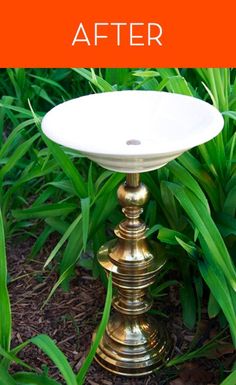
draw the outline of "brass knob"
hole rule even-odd
[[[140,183],[139,186],[135,187],[131,187],[125,183],[118,188],[118,194],[117,192],[119,203],[120,203],[122,207],[132,207],[136,206],[137,207],[141,207],[147,202],[149,194],[147,188],[144,184]]]

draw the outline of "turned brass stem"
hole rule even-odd
[[[166,261],[163,253],[155,242],[148,242],[145,236],[146,226],[140,217],[143,211],[143,205],[148,201],[148,191],[146,186],[140,182],[140,174],[128,174],[125,182],[118,189],[118,199],[125,217],[115,230],[116,239],[109,242],[100,248],[98,255],[98,261],[108,274],[112,271],[113,286],[117,288],[113,301],[114,312],[111,316],[96,354],[96,360],[105,368],[115,373],[130,376],[138,376],[150,373],[162,365],[170,350],[170,346],[166,331],[154,318],[147,314],[152,305],[152,300],[148,294],[148,288],[155,280],[156,274]]]
[[[138,173],[129,173],[131,174],[127,174],[126,178],[126,182],[127,186],[132,187],[138,187],[140,183],[140,174]]]

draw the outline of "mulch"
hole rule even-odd
[[[10,278],[9,288],[12,306],[13,328],[12,347],[16,346],[26,340],[38,334],[47,334],[53,339],[66,356],[75,372],[79,370],[90,348],[92,334],[101,319],[105,296],[105,290],[101,282],[93,278],[88,271],[78,267],[76,278],[72,280],[70,290],[66,292],[59,288],[46,306],[42,306],[57,278],[56,271],[43,271],[43,262],[50,253],[50,243],[40,254],[37,259],[29,261],[28,257],[32,246],[32,240],[8,244],[8,267]],[[174,367],[161,370],[152,375],[144,377],[127,377],[116,376],[104,370],[94,361],[91,366],[85,381],[85,385],[219,385],[222,368],[231,368],[236,356],[229,341],[216,352],[213,359],[200,359],[187,362],[178,368]],[[186,351],[194,336],[194,332],[188,330],[183,326],[177,290],[173,286],[169,292],[168,299],[160,303],[155,303],[154,307],[168,314],[169,318],[167,325],[171,336],[175,344],[173,355],[177,355]],[[34,345],[30,344],[24,350],[19,353],[19,357],[32,366],[40,369],[49,368],[49,374],[54,378],[64,383],[57,369],[49,359]],[[208,321],[207,316],[201,322],[203,343],[216,334],[218,326],[215,321]],[[11,371],[23,370],[19,365],[13,363]]]

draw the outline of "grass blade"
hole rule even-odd
[[[6,258],[5,241],[5,237],[3,223],[2,215],[0,209],[0,315],[1,313],[0,322],[0,345],[5,351],[9,351],[10,347],[11,335],[11,326],[12,326],[10,302],[7,285],[7,263]]]
[[[191,154],[187,152],[182,155],[181,156],[178,160],[199,182],[206,192],[215,210],[219,210],[219,199],[217,186],[209,174],[204,168],[202,164]]]
[[[50,263],[60,249],[69,237],[76,227],[81,220],[82,219],[82,215],[80,214],[71,224],[66,231],[60,240],[50,254],[46,261],[44,265],[44,268]]]
[[[89,353],[86,358],[84,363],[77,375],[77,385],[82,385],[84,381],[85,377],[86,374],[92,362],[101,339],[105,331],[107,323],[109,318],[111,306],[112,298],[112,275],[110,274],[108,281],[108,286],[106,300],[102,318],[101,322],[96,333],[96,335],[92,345]]]
[[[210,341],[199,348],[193,351],[182,354],[176,357],[175,357],[168,362],[167,362],[166,366],[169,367],[175,366],[183,363],[187,361],[203,357],[209,357],[211,356],[211,352],[218,348],[219,346],[217,339],[219,338],[222,333],[222,332],[210,340]]]
[[[39,206],[27,209],[19,210],[12,210],[12,215],[17,219],[21,219],[21,220],[25,219],[34,218],[40,218],[55,217],[69,214],[71,212],[77,208],[77,205],[72,203],[57,203],[53,204],[47,204],[39,205]]]
[[[15,353],[9,352],[5,350],[1,347],[0,348],[0,354],[6,361],[10,362],[14,362],[28,369],[33,370],[34,370],[34,368],[30,366],[20,359],[13,354]]]
[[[225,315],[229,323],[232,337],[235,347],[236,345],[236,316],[233,304],[231,300],[231,296],[229,291],[227,285],[225,278],[223,274],[216,266],[212,266],[208,263],[201,261],[200,260],[198,264],[201,273],[203,277],[210,289],[215,298],[219,304]]]
[[[34,136],[26,141],[16,148],[15,152],[11,155],[7,161],[7,162],[2,168],[0,171],[0,179],[4,177],[6,173],[8,173],[17,163],[25,154],[30,148],[35,140],[39,137],[39,134],[35,134]]]
[[[69,99],[70,97],[70,96],[67,92],[64,87],[63,87],[57,82],[49,78],[39,76],[31,74],[30,73],[30,77],[32,77],[36,79],[42,81],[40,82],[46,83],[50,85],[55,89],[55,88],[59,88],[58,89],[60,93],[63,92]]]
[[[47,304],[55,292],[58,287],[70,276],[72,272],[74,267],[74,263],[73,263],[61,274],[57,281],[54,285],[45,301],[44,302],[42,308]]]
[[[19,112],[23,117],[32,118],[32,112],[30,110],[20,107],[18,107],[10,105],[6,105],[2,103],[0,103],[0,107],[3,108],[4,108],[17,112]]]
[[[210,211],[208,202],[205,196],[198,183],[197,182],[187,170],[176,161],[171,161],[167,166],[169,170],[173,173],[173,175],[194,193],[199,197],[204,205],[208,211]]]
[[[209,213],[199,198],[189,190],[174,183],[166,182],[172,190],[179,201],[191,219],[202,236],[205,242],[207,253],[205,253],[205,257],[208,259],[209,263],[214,263],[222,269],[225,275],[229,281],[233,289],[236,290],[236,272],[230,256],[223,240],[216,226]]]
[[[36,241],[33,246],[31,250],[30,257],[31,258],[33,258],[37,256],[40,251],[43,247],[48,238],[53,231],[53,227],[49,226],[46,226],[39,236],[36,240]]]
[[[105,92],[109,92],[113,91],[113,87],[105,80],[101,77],[95,74],[94,70],[92,68],[90,72],[88,69],[82,68],[72,68],[73,72],[74,71],[86,79],[91,83],[97,87],[100,91]]]
[[[8,372],[4,368],[0,366],[0,385],[17,385],[17,383]]]
[[[85,182],[79,172],[74,165],[71,160],[60,147],[60,146],[54,143],[50,140],[42,133],[42,137],[52,154],[56,161],[72,183],[76,192],[80,198],[82,198],[86,197],[87,193],[87,189],[85,183]]]
[[[13,130],[9,135],[3,144],[1,145],[0,150],[0,158],[1,158],[6,155],[16,139],[18,139],[18,136],[20,136],[22,130],[26,127],[30,126],[34,124],[34,119],[29,119],[21,123],[13,129]]]
[[[13,377],[17,384],[18,385],[61,385],[61,384],[53,379],[49,378],[44,375],[40,375],[32,373],[22,372],[20,372],[15,374],[14,373]]]
[[[56,366],[60,371],[67,385],[77,385],[76,378],[65,356],[56,345],[52,339],[49,336],[45,335],[39,335],[37,336],[32,338],[30,341],[43,351],[52,360]]]
[[[192,266],[189,261],[182,259],[179,261],[182,278],[182,283],[180,287],[179,292],[181,302],[183,323],[190,329],[193,329],[195,325],[196,321],[197,312],[196,299],[195,291],[193,285],[193,281],[191,271]]]
[[[220,385],[235,385],[236,383],[236,370],[234,371],[222,382],[221,383]]]
[[[88,196],[87,198],[81,199],[81,203],[82,219],[82,224],[83,242],[83,249],[85,252],[87,243],[89,228],[89,223],[90,205],[90,199]]]

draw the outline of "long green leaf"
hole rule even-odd
[[[63,271],[57,281],[53,286],[48,296],[44,302],[42,307],[44,307],[49,301],[57,289],[64,281],[70,277],[74,267],[74,263],[72,263],[68,268]]]
[[[236,370],[234,371],[222,382],[221,383],[220,385],[235,385],[236,383]]]
[[[223,240],[216,226],[209,213],[199,198],[189,190],[186,188],[173,183],[166,182],[177,198],[201,234],[205,242],[208,253],[204,256],[209,259],[209,263],[215,263],[223,270],[233,289],[236,290],[236,272],[234,267],[230,256]]]
[[[218,303],[212,293],[211,291],[210,293],[208,303],[208,314],[209,318],[215,318],[219,313],[221,309]]]
[[[97,199],[97,195],[95,196],[94,200],[91,204],[90,209],[90,224],[88,236],[92,238],[94,234],[97,230],[100,225],[105,221],[112,212],[117,204],[117,198],[114,192],[114,186],[109,186],[105,183],[104,187],[103,194],[100,196],[100,190],[98,194],[101,198]],[[83,223],[78,223],[77,227],[73,231],[70,236],[70,238],[65,250],[62,261],[61,260],[60,272],[62,273],[70,266],[74,264],[78,261],[83,250]],[[117,179],[112,181],[117,184]],[[95,204],[94,210],[91,209]],[[105,185],[107,186],[105,191]]]
[[[7,361],[10,363],[10,362],[14,362],[28,369],[33,370],[34,370],[33,367],[27,364],[22,360],[15,356],[11,351],[9,352],[5,350],[1,347],[0,348],[0,356],[1,356]]]
[[[63,255],[60,266],[60,273],[62,273],[70,266],[75,265],[79,258],[83,250],[83,228],[82,221],[81,220],[76,226],[72,232],[69,239],[64,252]]]
[[[112,275],[110,274],[108,281],[107,295],[106,298],[105,307],[104,307],[102,319],[96,333],[96,335],[92,344],[92,345],[83,365],[77,375],[77,385],[81,385],[84,383],[84,379],[87,372],[90,366],[95,355],[97,349],[99,345],[101,339],[105,331],[107,323],[109,318],[111,306],[112,298]]]
[[[185,78],[181,76],[178,70],[176,69],[163,69],[159,68],[158,71],[160,74],[163,80],[167,79],[166,87],[169,92],[172,92],[186,95],[191,96],[193,95],[191,90]]]
[[[201,273],[203,277],[213,294],[215,298],[219,304],[227,319],[229,323],[232,337],[235,347],[236,345],[236,315],[229,291],[223,273],[215,266],[210,265],[210,264],[199,260],[199,268]]]
[[[182,241],[187,243],[193,246],[194,244],[191,240],[190,238],[189,238],[185,235],[177,231],[170,229],[167,228],[161,225],[155,225],[155,229],[159,230],[157,238],[162,242],[165,243],[172,245],[178,245],[179,243],[179,239],[183,240]]]
[[[7,154],[12,147],[14,143],[20,136],[23,129],[24,128],[30,126],[34,124],[34,119],[29,119],[21,123],[13,129],[13,130],[9,135],[2,146],[0,148],[0,158],[1,158]]]
[[[11,312],[10,301],[7,286],[7,263],[6,259],[5,240],[4,229],[2,215],[0,209],[0,315],[1,313],[0,322],[0,345],[4,350],[9,351],[10,347],[11,335],[11,328],[12,324],[11,317]]]
[[[200,161],[193,156],[190,152],[186,152],[177,160],[194,176],[195,176],[203,188],[206,192],[215,210],[219,210],[219,194],[217,188],[217,186],[209,174],[204,168]]]
[[[7,162],[2,168],[0,171],[0,179],[4,177],[6,173],[8,173],[17,163],[25,154],[30,148],[35,140],[39,137],[39,134],[35,134],[34,136],[23,143],[19,146],[18,146],[14,152],[9,158],[7,161]]]
[[[61,373],[67,385],[77,385],[76,377],[74,373],[65,356],[57,346],[53,340],[47,335],[41,334],[30,339],[17,346],[13,349],[10,353],[15,355],[31,343],[32,343],[42,350],[54,363],[58,369]]]
[[[3,108],[0,108],[0,148],[2,147],[3,139],[3,132],[5,124],[6,116],[7,115],[6,112],[8,111]],[[12,96],[8,96],[4,95],[6,96],[2,96],[1,100],[2,102],[2,104],[11,105],[13,101],[13,97]]]
[[[76,227],[81,220],[82,218],[82,214],[80,214],[71,224],[66,231],[60,240],[54,248],[47,259],[44,265],[44,268],[50,263],[60,249],[69,237]]]
[[[41,251],[45,243],[50,235],[53,231],[53,228],[50,226],[46,226],[44,230],[41,233],[34,244],[31,250],[30,257],[33,258]]]
[[[39,96],[40,97],[45,100],[53,106],[55,106],[55,102],[51,99],[46,91],[41,87],[35,84],[33,84],[32,87],[33,91],[34,89],[35,94]]]
[[[120,173],[113,173],[100,189],[98,191],[94,199],[94,202],[98,200],[101,196],[104,196],[108,194],[115,189],[118,185],[124,178],[124,174]],[[103,173],[106,175],[108,174]]]
[[[54,363],[61,373],[66,382],[67,385],[77,385],[76,378],[65,356],[56,345],[52,339],[49,336],[45,335],[39,335],[37,336],[32,338],[30,341],[42,350]]]
[[[44,375],[40,375],[32,373],[22,372],[20,372],[12,375],[17,384],[18,385],[61,385],[60,383]]]
[[[82,219],[82,223],[83,241],[83,246],[84,252],[86,249],[87,241],[88,237],[89,227],[89,223],[90,205],[90,197],[86,197],[88,198],[81,199],[81,203]]]
[[[2,108],[6,108],[20,113],[23,116],[32,118],[32,115],[31,111],[21,107],[18,107],[10,105],[6,105],[2,103],[0,103],[0,107]]]
[[[210,211],[208,202],[204,194],[199,185],[189,172],[182,166],[176,161],[171,161],[167,166],[168,168],[180,182],[187,187],[195,194],[199,197],[204,205],[208,211]]]
[[[80,214],[69,227],[61,239],[52,251],[49,256],[44,266],[45,267],[49,264],[63,245],[71,236],[74,233],[73,237],[67,247],[61,265],[61,274],[69,267],[69,271],[73,265],[78,259],[83,245],[79,236],[80,230],[81,228],[83,232],[83,226],[85,226],[85,236],[87,231],[86,228],[88,225],[88,221],[83,225],[79,224],[82,219],[82,214]],[[98,198],[103,196],[103,199],[95,210],[92,216],[91,222],[91,226],[95,231],[97,226],[101,223],[103,216],[107,218],[107,205],[112,210],[114,207],[113,200],[111,200],[109,194],[117,185],[123,178],[123,174],[112,174],[110,177],[98,191],[91,205],[90,210],[95,203],[98,199]],[[88,207],[85,209],[88,210]]]
[[[92,68],[90,71],[84,68],[72,68],[73,70],[74,71],[86,79],[98,88],[100,91],[105,92],[109,92],[113,91],[113,87],[105,80],[101,77],[95,74],[94,70]]]
[[[219,345],[217,341],[217,340],[222,332],[216,336],[210,340],[210,341],[199,348],[193,351],[182,354],[175,357],[168,362],[167,362],[166,366],[169,367],[179,365],[187,361],[195,359],[202,357],[207,357],[211,356],[211,351],[216,349]]]
[[[59,88],[58,89],[61,94],[61,90],[68,98],[70,98],[70,94],[57,82],[49,78],[44,77],[31,74],[30,75],[30,76],[43,82],[44,83],[51,85],[53,87],[53,91],[55,88]]]
[[[229,117],[234,120],[236,120],[236,111],[225,111],[223,112],[222,113],[222,114]]]
[[[7,370],[0,366],[0,385],[17,385],[17,383],[7,371]]]
[[[39,205],[36,207],[26,209],[22,210],[12,210],[12,214],[15,218],[19,219],[40,218],[55,217],[59,216],[66,215],[71,212],[77,208],[77,205],[72,203],[58,203],[54,204],[49,204]]]
[[[180,288],[180,298],[182,309],[182,313],[183,321],[186,327],[192,330],[195,325],[196,319],[196,302],[192,285],[187,285],[185,286]]]
[[[73,185],[75,190],[80,198],[82,198],[86,197],[87,191],[87,189],[84,181],[82,177],[79,172],[74,165],[71,160],[60,147],[60,146],[50,140],[43,134],[42,135],[43,139],[54,157],[64,172],[71,181]]]

